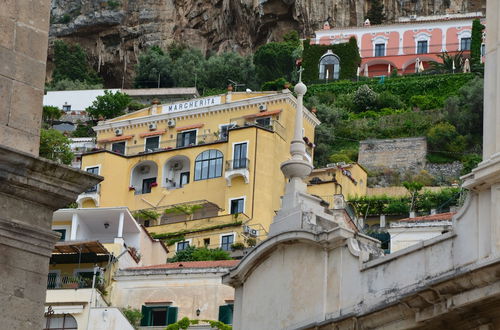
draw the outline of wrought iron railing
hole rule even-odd
[[[73,288],[71,289],[84,288],[92,288],[92,278],[85,277],[79,276],[62,276],[60,275],[54,276],[50,273],[48,277],[47,289],[68,289]]]
[[[250,161],[248,158],[238,158],[240,159],[226,160],[226,171],[240,169],[249,169]]]

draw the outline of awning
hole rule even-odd
[[[166,133],[166,130],[158,130],[160,131],[156,131],[144,133],[140,134],[140,137],[144,137],[153,136],[162,135]]]
[[[84,253],[107,254],[111,254],[100,242],[96,241],[69,241],[67,242],[60,242],[56,243],[55,248],[54,246],[53,254],[72,254],[79,253],[84,254]]]
[[[255,114],[244,116],[244,118],[248,119],[252,119],[254,118],[270,116],[279,114],[283,111],[281,110],[275,110],[273,111],[268,111],[260,112]]]
[[[192,129],[200,128],[204,126],[204,124],[202,123],[198,124],[195,124],[186,126],[178,127],[177,126],[176,131],[182,131]]]
[[[112,142],[123,141],[131,139],[135,136],[133,135],[127,135],[125,136],[120,136],[112,138],[105,139],[99,140],[98,139],[97,143],[105,143]]]
[[[80,305],[77,304],[73,305],[50,305],[52,312],[57,315],[60,314],[77,314],[82,313],[84,309],[84,305]],[[50,306],[46,306],[45,309],[45,313],[47,313]]]

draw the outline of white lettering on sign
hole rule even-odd
[[[221,104],[222,100],[221,101],[221,96],[216,96],[212,97],[202,98],[190,100],[178,102],[171,104],[162,105],[162,113],[171,113],[181,111],[189,110]]]

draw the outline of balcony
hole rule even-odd
[[[226,161],[225,172],[225,178],[228,186],[232,186],[232,180],[237,177],[241,176],[246,184],[250,183],[249,182],[249,170],[250,160],[247,158],[238,158],[240,159],[228,160]]]
[[[85,277],[79,276],[60,276],[62,275],[53,276],[53,274],[49,274],[48,279],[47,285],[47,289],[75,289],[88,288],[92,288],[92,278]]]
[[[278,120],[270,116],[266,117],[246,116],[245,117],[231,118],[230,121],[232,125],[233,123],[232,129],[242,127],[257,127],[272,131],[278,134],[281,138],[285,139],[286,132],[284,127]]]

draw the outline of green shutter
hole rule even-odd
[[[223,305],[219,307],[219,315],[218,320],[226,324],[232,324],[233,314],[233,304],[229,304],[227,305]]]
[[[170,306],[167,309],[167,325],[172,324],[177,322],[178,311],[178,307],[174,307]]]
[[[142,317],[140,325],[143,326],[150,326],[151,324],[151,307],[148,307],[143,305],[142,308]]]

